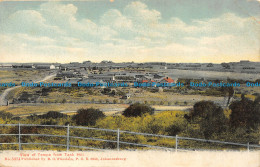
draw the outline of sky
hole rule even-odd
[[[198,63],[207,63],[236,62],[241,60],[260,61],[260,0],[254,0],[141,0],[137,1],[129,0],[92,0],[70,1],[12,1],[0,0],[0,62],[58,62],[62,63],[75,62],[80,62],[88,60],[95,62],[99,62],[103,60],[110,60],[116,62],[164,62],[179,63],[183,62]]]

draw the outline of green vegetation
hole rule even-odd
[[[190,122],[194,124],[194,123],[199,125],[201,132],[203,133],[204,137],[208,139],[209,138],[214,134],[219,134],[226,130],[227,123],[227,119],[224,114],[223,109],[219,106],[210,101],[202,101],[195,104],[192,111],[191,110],[190,116],[189,116],[185,118],[189,118]]]
[[[123,115],[126,117],[134,117],[141,116],[147,113],[152,115],[153,113],[154,115],[154,109],[149,106],[145,104],[142,104],[136,103],[131,105],[123,112],[122,116]]]
[[[77,125],[90,126],[88,125],[92,126],[95,125],[97,120],[101,118],[105,117],[105,116],[102,111],[101,111],[97,109],[89,108],[91,109],[80,109],[78,110],[76,115],[73,116],[73,121],[74,119]]]
[[[32,115],[27,118],[31,119],[35,119],[36,116],[36,118],[45,119],[56,119],[61,118],[65,118],[69,117],[65,114],[59,113],[61,112],[53,111],[49,111],[48,113],[41,115]]]
[[[13,82],[14,83],[17,85],[21,83],[19,82],[30,82],[36,79],[41,79],[49,73],[49,71],[43,70],[34,70],[16,69],[1,69],[0,71],[0,75],[1,77],[0,82],[5,83]]]
[[[260,97],[256,98],[255,101],[250,100],[242,96],[242,98],[240,101],[236,101],[234,102],[230,105],[230,109],[232,110],[230,117],[230,123],[232,127],[237,128],[241,127],[249,130],[252,129],[256,129],[260,124],[260,107],[259,100],[260,102]]]
[[[203,138],[217,140],[243,143],[258,144],[260,135],[259,128],[260,121],[259,116],[259,97],[254,101],[247,99],[244,96],[242,100],[233,102],[228,111],[224,111],[221,107],[210,101],[203,101],[196,103],[190,112],[178,111],[166,111],[154,114],[153,108],[146,104],[132,104],[125,110],[122,115],[106,116],[100,110],[92,108],[86,109],[79,109],[75,116],[71,116],[52,111],[40,116],[33,115],[26,118],[18,118],[9,113],[4,112],[0,112],[0,124],[10,124],[14,123],[31,124],[60,125],[67,125],[76,126],[78,125],[109,129],[117,129],[138,132],[175,136],[176,135],[195,138]],[[154,145],[174,148],[175,140],[157,137],[129,134],[123,132],[120,136],[120,141]],[[97,131],[93,130],[79,129],[71,128],[70,135],[75,136],[93,138],[98,138],[106,140],[116,140],[116,136],[115,132]],[[236,146],[226,146],[218,144],[206,143],[196,141],[180,140],[178,145],[182,148],[222,149],[227,147],[240,149],[242,147]],[[55,135],[66,135],[66,128],[36,127],[22,127],[22,133],[52,134]],[[116,143],[109,143],[101,141],[85,140],[72,138],[70,142],[73,145],[80,146],[85,145],[85,146],[111,149],[116,148]],[[63,138],[38,136],[22,136],[22,142],[57,143],[66,144],[66,140]],[[18,133],[17,127],[0,127],[1,133]],[[48,146],[24,146],[24,149],[56,149],[61,150],[64,148],[55,147],[51,148]],[[1,136],[0,142],[16,142],[17,138],[13,136]],[[135,146],[123,145],[119,146],[123,149],[148,149]],[[0,146],[0,149],[17,149],[17,147],[9,145]],[[242,115],[241,118],[237,115]]]

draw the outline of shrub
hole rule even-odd
[[[78,110],[76,115],[73,117],[73,121],[74,119],[77,125],[88,125],[86,126],[91,125],[91,126],[95,125],[97,120],[101,118],[104,118],[105,116],[102,111],[98,110],[100,109],[88,108],[90,109],[80,109]]]
[[[164,131],[168,132],[168,135],[173,136],[177,135],[179,133],[183,130],[183,128],[179,126],[172,124],[174,125],[172,125],[165,129],[167,130]]]
[[[154,109],[148,105],[144,104],[136,103],[131,105],[125,110],[124,110],[122,115],[126,116],[127,117],[134,117],[141,116],[147,113],[151,115],[154,114]]]
[[[240,127],[244,127],[248,129],[253,128],[253,129],[257,129],[260,124],[260,111],[259,98],[256,98],[255,102],[244,97],[241,97],[243,98],[239,101],[232,102],[232,103],[230,106],[231,112],[232,110],[230,117],[230,122],[232,127],[236,128]]]
[[[55,119],[60,118],[64,118],[68,116],[65,114],[59,113],[61,112],[53,111],[49,111],[48,113],[41,115],[37,116],[40,118],[47,119],[54,118]]]
[[[0,118],[2,118],[4,120],[11,119],[13,116],[13,114],[3,111],[0,111]]]
[[[199,124],[200,128],[200,129],[204,135],[205,138],[209,138],[210,137],[215,133],[215,134],[219,134],[225,130],[226,130],[226,127],[227,119],[224,114],[224,112],[222,108],[211,101],[200,101],[195,104],[193,108],[193,111],[191,111],[191,118],[194,122]]]
[[[111,92],[111,88],[104,88],[102,92],[101,93],[105,95],[107,95]]]

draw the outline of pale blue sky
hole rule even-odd
[[[129,61],[141,62],[148,61],[183,62],[221,62],[238,61],[242,59],[247,59],[253,61],[260,61],[259,49],[260,29],[260,3],[256,0],[144,0],[137,1],[127,0],[114,0],[114,3],[107,0],[90,1],[85,0],[77,2],[71,1],[60,1],[52,2],[42,1],[34,2],[30,1],[16,2],[8,1],[0,2],[0,52],[1,62],[65,62],[90,60],[92,61],[111,60],[116,62]]]

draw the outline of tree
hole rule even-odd
[[[222,91],[224,95],[228,97],[227,106],[229,105],[230,101],[234,94],[234,92],[235,92],[233,87],[222,87],[221,91]]]
[[[90,108],[88,109],[80,109],[76,112],[78,113],[73,117],[73,121],[74,119],[77,125],[84,125],[82,126],[88,125],[86,126],[91,125],[91,126],[95,125],[96,121],[101,118],[104,118],[105,116],[103,112],[98,109]]]
[[[27,92],[22,92],[22,93],[18,99],[20,102],[29,102],[31,97],[32,97],[32,94],[31,94]]]
[[[146,104],[135,103],[131,105],[126,109],[124,110],[122,115],[126,116],[127,117],[136,117],[141,116],[147,113],[151,115],[154,114],[154,108],[153,108]]]
[[[0,118],[2,118],[4,120],[11,119],[13,116],[14,115],[8,112],[2,111],[0,111]]]
[[[210,137],[214,134],[218,134],[222,132],[226,129],[226,126],[227,120],[225,116],[222,108],[211,101],[199,101],[201,102],[197,102],[194,106],[193,109],[190,114],[191,120],[196,123],[199,124],[200,128],[200,129],[204,135],[205,138],[209,138]]]
[[[260,124],[260,109],[259,98],[256,98],[255,101],[250,100],[242,96],[242,98],[240,101],[236,101],[231,104],[229,108],[231,109],[230,121],[231,127],[235,128],[242,127],[249,129],[251,128],[256,129]]]

